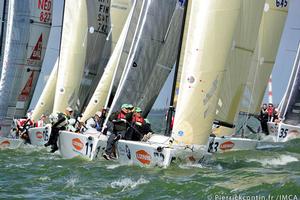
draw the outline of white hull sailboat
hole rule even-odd
[[[52,12],[52,1],[34,1],[30,0],[22,1],[17,1],[13,0],[8,2],[8,14],[6,30],[5,45],[3,53],[3,64],[1,73],[0,88],[0,114],[2,131],[7,135],[11,126],[12,119],[15,117],[23,117],[29,106],[41,66],[45,52],[44,50],[47,43],[50,28]]]
[[[299,118],[300,108],[299,110],[300,103],[298,102],[299,96],[299,86],[300,54],[300,44],[299,42],[297,53],[295,58],[294,65],[286,91],[282,101],[283,102],[280,108],[280,115],[281,121],[276,123],[274,122],[269,122],[268,125],[269,131],[275,131],[276,142],[284,142],[296,138],[300,138],[300,122]],[[272,129],[272,126],[277,127]]]
[[[255,50],[251,57],[252,61],[249,74],[248,81],[244,83],[241,83],[243,88],[239,92],[239,96],[234,103],[231,102],[230,108],[235,107],[233,110],[231,121],[224,121],[232,124],[235,117],[237,121],[238,109],[241,109],[246,113],[256,113],[259,111],[261,102],[274,64],[285,21],[287,13],[287,7],[277,7],[274,1],[267,0],[264,6],[264,10],[261,24],[260,25],[258,37]],[[236,150],[252,150],[268,143],[274,142],[272,136],[264,137],[260,135],[254,139],[242,138],[244,136],[236,136],[235,129],[231,127],[229,128],[222,128],[216,131],[216,136],[210,137],[207,146],[207,150],[210,152],[220,152]],[[222,108],[217,111],[221,111],[218,116],[222,116]],[[237,106],[241,103],[241,108]],[[220,101],[218,106],[222,105]],[[235,99],[238,95],[234,95]],[[231,110],[227,110],[229,114]],[[258,137],[262,137],[260,141]],[[223,98],[226,97],[223,93]],[[275,125],[273,129],[276,129]],[[226,131],[221,131],[226,129]]]
[[[116,152],[118,157],[118,161],[128,164],[135,164],[145,166],[157,166],[168,167],[173,159],[180,160],[187,162],[199,162],[207,153],[205,147],[211,128],[206,125],[212,122],[215,115],[214,111],[217,104],[217,100],[212,93],[218,96],[219,84],[215,84],[221,77],[225,67],[225,63],[229,50],[240,9],[240,1],[223,1],[216,0],[212,1],[190,1],[191,10],[188,31],[184,63],[180,89],[183,93],[179,93],[178,106],[178,111],[175,117],[175,128],[172,137],[163,136],[154,134],[147,142],[139,142],[123,140],[119,140],[116,145]],[[106,145],[105,140],[101,139],[102,135],[98,138],[94,138],[90,144],[89,148],[92,147],[92,151],[88,158],[92,159],[99,157],[99,153],[105,149]],[[212,108],[208,110],[206,106],[200,105],[191,109],[199,111],[196,114],[202,113],[201,118],[193,117],[186,111],[192,110],[186,106],[195,105],[195,102],[202,102],[209,97]],[[217,66],[208,72],[206,71],[208,66]],[[196,98],[195,93],[199,94],[199,91],[207,91]],[[205,80],[206,84],[201,85],[197,80]],[[83,140],[80,146],[87,144],[87,140]],[[89,150],[86,149],[82,152],[89,154]],[[219,32],[222,29],[222,35],[214,34]],[[216,55],[220,59],[214,59]],[[73,144],[78,144],[75,140]]]
[[[105,100],[109,98],[109,92],[111,92],[111,88],[107,87],[107,83],[104,84],[103,80],[110,81],[113,85],[115,81],[116,77],[112,78],[112,75],[117,76],[114,71],[117,70],[122,71],[125,67],[118,67],[114,66],[125,62],[119,60],[122,55],[122,48],[129,48],[126,46],[126,42],[131,41],[137,41],[139,31],[147,30],[147,28],[155,20],[149,19],[149,21],[143,22],[148,24],[143,26],[140,25],[143,21],[141,16],[145,16],[148,14],[146,5],[148,1],[143,2],[135,3],[130,14],[128,18],[125,26],[111,58],[106,69],[103,76],[93,97],[93,101],[88,105],[87,110],[84,114],[84,116],[91,116],[93,110],[95,114],[96,109],[101,109],[101,107],[105,106]],[[154,34],[150,32],[145,33],[159,36],[160,37],[152,40],[159,44],[145,45],[148,43],[139,43],[145,46],[145,50],[147,47],[154,60],[157,60],[153,57],[158,57],[159,52],[157,48],[160,44],[160,40],[165,38],[165,45],[169,47],[174,40],[174,32],[176,37],[179,33],[177,34],[178,30],[176,30],[174,25],[180,24],[178,21],[180,15],[175,17],[171,23],[172,12],[168,13],[163,14],[168,17],[168,20],[164,19],[165,24],[164,29],[158,28],[152,29],[152,31],[157,32],[167,31],[168,25],[170,26],[169,35],[165,36],[167,34]],[[73,146],[65,143],[70,143],[72,137],[76,137],[76,135],[69,134],[70,137],[67,136],[69,132],[60,132],[60,150],[61,154],[65,157],[69,157],[66,152],[70,152],[70,147],[72,150]],[[84,143],[92,140],[94,144],[100,143],[92,148],[100,145],[101,146],[106,147],[106,136],[101,135],[99,141],[95,142],[94,141],[98,139],[97,134],[92,134],[87,131],[83,137],[81,137]],[[128,25],[130,27],[135,27],[135,34],[129,33]],[[149,57],[144,57],[144,55],[140,55],[140,60],[146,59],[145,60],[149,61]],[[150,18],[157,17],[161,16],[157,14],[153,14]],[[168,54],[164,53],[165,59],[169,58],[168,55],[170,54],[168,50]],[[163,5],[170,7],[167,9],[172,10],[168,2]],[[136,51],[132,51],[128,54],[132,54],[137,52]],[[153,6],[157,5],[157,2],[151,4]],[[156,47],[156,51],[151,48],[154,46]],[[152,60],[149,64],[155,65]],[[132,64],[126,62],[129,67]],[[152,42],[148,40],[145,40],[145,42]],[[178,10],[182,13],[182,9]],[[129,45],[136,44],[136,43],[137,42],[133,43]],[[96,104],[94,100],[97,100],[97,104]],[[124,77],[123,81],[127,79]],[[130,57],[126,58],[130,60]],[[145,30],[143,27],[146,27]]]

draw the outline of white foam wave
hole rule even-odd
[[[197,163],[188,163],[184,164],[180,164],[179,167],[179,168],[183,169],[198,168],[203,168],[203,166],[201,164]]]
[[[67,180],[65,188],[68,188],[75,187],[76,183],[79,181],[78,177],[71,177]]]
[[[110,184],[112,188],[122,188],[122,191],[124,191],[129,188],[133,189],[134,188],[138,186],[138,185],[145,184],[149,183],[150,182],[142,177],[140,178],[136,181],[135,181],[130,178],[125,178],[115,181],[114,181]]]
[[[106,165],[106,168],[109,169],[114,169],[119,167],[123,165],[120,164],[114,164],[110,165]]]
[[[250,159],[246,161],[251,162],[257,162],[261,163],[264,167],[267,166],[276,166],[285,165],[292,162],[296,162],[299,161],[298,158],[288,155],[282,155],[276,158],[272,158],[258,159]]]
[[[41,178],[40,176],[38,180],[41,181],[50,181],[52,179],[50,177],[46,176],[41,176]]]

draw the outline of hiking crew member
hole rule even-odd
[[[267,104],[264,103],[261,109],[259,119],[261,123],[262,131],[264,133],[267,135],[269,134],[268,129],[267,123],[268,121],[268,115]]]
[[[107,125],[108,130],[111,134],[108,138],[105,152],[102,156],[106,159],[109,160],[114,157],[112,154],[114,145],[117,140],[121,139],[125,139],[125,136],[127,131],[130,126],[130,124],[129,124],[132,120],[132,112],[134,107],[130,104],[124,104],[121,106],[121,110],[120,112],[116,112],[110,115],[109,121]]]
[[[272,103],[269,103],[268,106],[267,110],[268,114],[268,122],[272,121],[273,114],[274,108]]]
[[[97,131],[101,131],[102,129],[103,124],[104,120],[104,117],[102,116],[102,112],[98,111],[99,112],[96,112],[94,117],[89,118],[86,122],[86,128],[89,129],[96,129]]]
[[[68,107],[67,107],[65,111],[65,113],[58,113],[57,116],[57,120],[53,122],[51,129],[51,134],[49,140],[45,145],[46,147],[51,145],[51,151],[49,152],[53,153],[58,150],[57,142],[59,135],[59,131],[66,130],[68,123],[68,121],[73,112],[72,108]]]
[[[128,130],[126,134],[126,139],[128,140],[139,141],[143,138],[144,134],[145,134],[143,129],[145,125],[145,121],[143,117],[142,116],[142,112],[141,108],[137,107],[134,110],[133,116],[132,118],[131,125]]]
[[[26,143],[30,144],[31,143],[30,141],[29,134],[28,132],[29,128],[33,127],[34,123],[33,122],[30,118],[25,118],[27,119],[21,119],[17,120],[16,136],[17,138],[19,137],[23,139],[24,141],[25,139],[25,145]]]

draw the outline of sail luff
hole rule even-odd
[[[209,135],[211,131],[212,123],[215,116],[215,112],[219,95],[220,84],[225,68],[225,64],[230,48],[235,28],[240,11],[240,0],[225,1],[219,0],[214,0],[208,1],[200,0],[188,2],[191,9],[186,47],[184,58],[181,80],[173,131],[172,136],[177,144],[197,144],[202,145],[206,144]]]
[[[5,46],[3,58],[3,66],[1,74],[0,87],[0,118],[2,119],[6,117],[13,117],[14,109],[9,109],[9,107],[15,108],[16,99],[11,97],[11,93],[16,91],[12,91],[14,86],[15,76],[21,64],[24,59],[26,51],[26,47],[29,37],[29,12],[30,14],[29,5],[29,0],[25,1],[18,1],[12,0],[9,1],[8,14],[7,26],[5,42]],[[10,99],[14,100],[10,103]],[[21,22],[25,21],[25,23]]]
[[[48,115],[52,113],[53,108],[53,104],[55,96],[55,92],[58,72],[58,62],[59,58],[57,58],[55,64],[49,77],[46,84],[44,89],[32,113],[32,119],[35,121],[39,120],[42,114],[46,114]]]

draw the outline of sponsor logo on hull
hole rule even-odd
[[[79,151],[83,149],[84,145],[82,141],[78,138],[74,138],[73,140],[72,138],[72,144],[75,149]]]
[[[11,143],[7,140],[3,141],[0,143],[0,148],[4,148],[9,146],[10,144]]]
[[[136,156],[137,160],[139,160],[142,164],[149,165],[151,161],[151,155],[145,151],[143,150],[138,150],[140,151],[136,151]]]
[[[227,141],[225,142],[220,145],[220,149],[223,150],[228,150],[233,148],[234,147],[234,143],[230,141]]]
[[[41,139],[43,138],[43,133],[38,131],[37,133],[36,131],[36,138]]]

